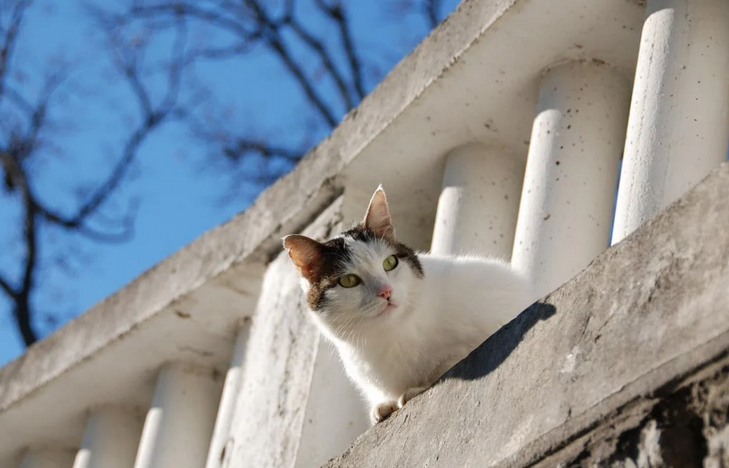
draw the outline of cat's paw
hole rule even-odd
[[[406,390],[399,398],[397,404],[398,408],[402,408],[407,402],[427,389],[427,387],[414,387]]]
[[[373,407],[370,413],[370,418],[373,425],[383,421],[389,417],[393,413],[399,409],[398,403],[393,401],[389,401],[380,403]]]

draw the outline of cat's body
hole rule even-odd
[[[301,236],[287,236],[285,246],[302,276],[302,283],[313,319],[321,330],[337,347],[347,372],[371,403],[373,423],[380,421],[430,385],[452,366],[465,357],[491,334],[521,311],[530,295],[527,281],[505,262],[481,257],[453,257],[416,253],[396,241],[383,191],[378,189],[371,202],[364,223],[323,244]]]
[[[396,401],[410,388],[427,387],[519,312],[515,305],[528,296],[525,282],[506,265],[500,261],[474,257],[442,257],[425,254],[417,254],[423,268],[424,278],[411,284],[410,295],[413,299],[396,313],[390,313],[378,319],[357,324],[356,332],[343,327],[337,334],[316,312],[311,313],[319,327],[338,349],[348,374],[364,391],[369,401],[374,404],[386,401]]]

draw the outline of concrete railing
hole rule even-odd
[[[511,321],[448,372],[424,394],[408,402],[403,409],[356,440],[347,451],[327,464],[326,468],[420,468],[487,467],[531,468],[578,467],[695,467],[716,468],[729,466],[729,290],[729,234],[726,229],[729,214],[729,163],[725,163],[685,195],[624,241],[597,257],[585,270]]]
[[[0,467],[106,468],[191,467],[313,467],[339,454],[367,428],[365,407],[346,378],[333,350],[320,337],[304,313],[297,277],[280,248],[280,236],[301,230],[322,239],[340,229],[343,222],[359,219],[374,187],[384,184],[400,239],[416,248],[444,253],[476,252],[508,258],[533,279],[539,298],[573,277],[598,255],[670,204],[726,159],[729,136],[729,3],[723,0],[627,0],[467,0],[385,79],[293,172],[265,191],[247,211],[203,236],[35,346],[0,371]]]

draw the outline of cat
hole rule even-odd
[[[418,253],[396,240],[385,193],[381,186],[374,192],[362,223],[324,243],[296,234],[285,236],[283,244],[300,275],[310,314],[320,331],[336,346],[348,375],[360,389],[371,405],[370,418],[373,425],[385,419],[427,388],[451,367],[464,358],[490,335],[521,312],[530,296],[528,281],[505,261],[477,256],[447,256]]]

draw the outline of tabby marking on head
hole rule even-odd
[[[298,234],[284,237],[284,246],[302,278],[301,282],[312,318],[322,333],[337,347],[347,372],[372,404],[371,417],[373,423],[381,421],[429,386],[444,372],[461,359],[525,307],[530,296],[527,281],[505,262],[495,259],[472,256],[438,256],[417,252],[397,241],[384,190],[380,186],[372,197],[362,223],[323,243]]]

